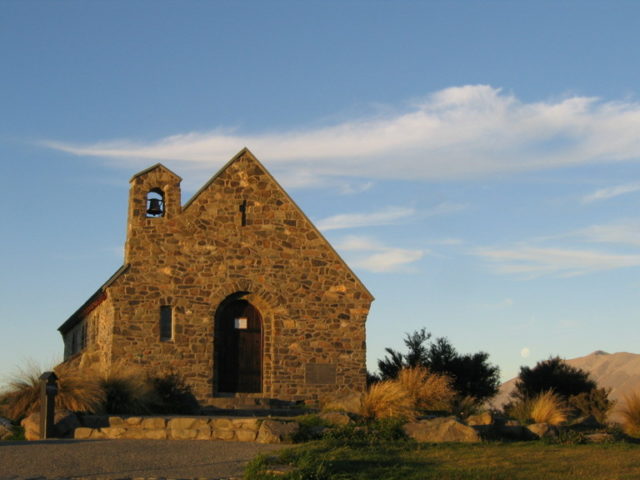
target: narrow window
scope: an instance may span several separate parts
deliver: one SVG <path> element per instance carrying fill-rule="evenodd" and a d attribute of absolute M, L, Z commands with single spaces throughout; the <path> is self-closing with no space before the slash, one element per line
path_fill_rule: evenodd
<path fill-rule="evenodd" d="M 247 202 L 245 198 L 239 208 L 239 209 L 241 213 L 241 226 L 246 226 L 247 224 L 247 215 L 246 217 L 247 209 Z"/>
<path fill-rule="evenodd" d="M 172 310 L 171 306 L 160 306 L 160 341 L 167 341 L 172 340 L 173 333 L 172 322 Z"/>

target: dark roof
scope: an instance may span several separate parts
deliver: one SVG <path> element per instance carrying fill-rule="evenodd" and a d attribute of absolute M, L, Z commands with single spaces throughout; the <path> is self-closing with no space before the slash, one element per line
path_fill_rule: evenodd
<path fill-rule="evenodd" d="M 67 319 L 58 329 L 61 334 L 65 334 L 87 315 L 92 310 L 106 297 L 105 290 L 120 276 L 129 268 L 128 264 L 120 267 L 90 298 Z"/>

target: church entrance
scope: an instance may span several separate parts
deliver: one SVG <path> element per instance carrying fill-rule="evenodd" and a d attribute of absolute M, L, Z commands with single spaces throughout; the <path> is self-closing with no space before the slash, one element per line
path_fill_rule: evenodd
<path fill-rule="evenodd" d="M 217 381 L 217 391 L 223 393 L 258 393 L 262 391 L 262 321 L 259 311 L 245 299 L 234 299 L 222 305 L 216 315 L 216 332 L 215 341 Z"/>

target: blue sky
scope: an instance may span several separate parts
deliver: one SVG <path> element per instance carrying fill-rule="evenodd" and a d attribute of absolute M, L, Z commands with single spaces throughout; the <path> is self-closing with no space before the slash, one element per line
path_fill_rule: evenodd
<path fill-rule="evenodd" d="M 640 85 L 640 6 L 637 2 L 541 1 L 536 2 L 300 1 L 245 2 L 165 1 L 0 1 L 0 199 L 3 205 L 0 241 L 0 378 L 30 359 L 46 367 L 61 358 L 62 343 L 56 328 L 121 265 L 129 177 L 159 161 L 183 177 L 183 202 L 245 145 L 268 167 L 376 296 L 368 322 L 368 366 L 373 371 L 386 346 L 400 348 L 404 334 L 424 326 L 436 336 L 447 336 L 460 352 L 487 351 L 507 380 L 521 367 L 556 354 L 569 358 L 599 350 L 639 352 L 640 280 Z"/>

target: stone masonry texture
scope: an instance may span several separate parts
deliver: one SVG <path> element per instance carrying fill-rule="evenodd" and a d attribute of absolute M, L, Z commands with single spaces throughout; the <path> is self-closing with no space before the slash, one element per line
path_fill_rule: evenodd
<path fill-rule="evenodd" d="M 316 404 L 327 396 L 362 392 L 365 388 L 365 322 L 373 297 L 303 213 L 254 156 L 245 148 L 224 167 L 186 204 L 181 204 L 180 178 L 160 164 L 136 174 L 131 181 L 124 266 L 60 328 L 65 343 L 68 362 L 105 371 L 123 365 L 137 365 L 155 375 L 176 372 L 183 376 L 202 405 L 213 405 L 217 396 L 216 313 L 223 301 L 234 296 L 245 299 L 258 310 L 261 318 L 261 392 L 235 395 Z M 165 213 L 159 217 L 147 217 L 147 197 L 150 191 L 162 192 Z M 172 338 L 160 339 L 160 306 L 170 306 L 172 311 Z M 70 342 L 82 332 L 85 346 L 75 353 Z"/>

